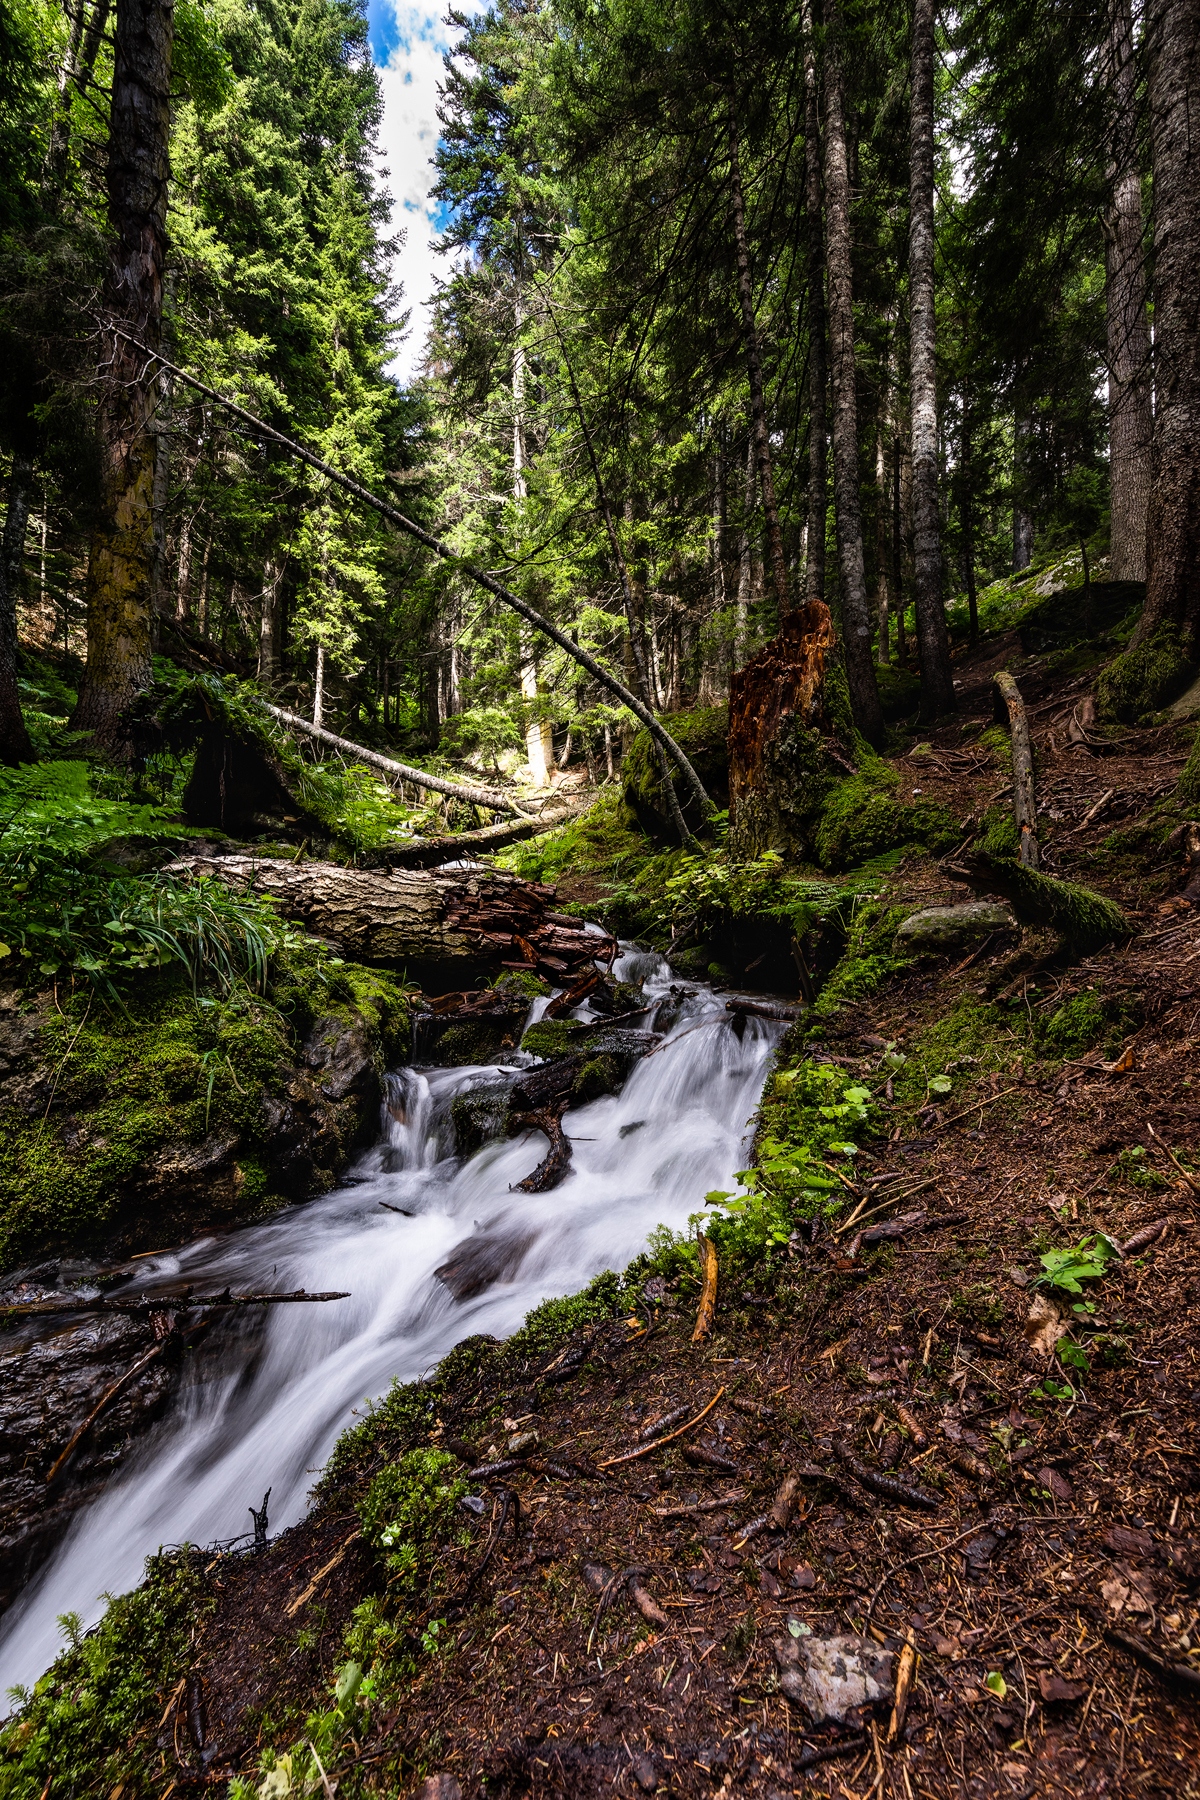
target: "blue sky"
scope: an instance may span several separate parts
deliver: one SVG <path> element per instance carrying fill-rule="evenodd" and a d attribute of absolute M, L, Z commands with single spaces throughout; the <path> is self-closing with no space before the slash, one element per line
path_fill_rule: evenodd
<path fill-rule="evenodd" d="M 437 84 L 444 74 L 442 58 L 456 35 L 443 23 L 441 12 L 410 0 L 367 0 L 371 50 L 380 69 L 384 106 L 380 140 L 381 161 L 390 170 L 389 185 L 394 198 L 392 226 L 403 229 L 407 239 L 396 260 L 395 275 L 404 284 L 405 304 L 411 311 L 410 332 L 392 368 L 403 380 L 416 372 L 422 359 L 429 320 L 429 305 L 437 280 L 450 272 L 447 260 L 435 255 L 430 245 L 443 223 L 443 209 L 430 199 L 435 174 L 430 160 L 437 146 Z M 464 10 L 475 10 L 469 0 Z"/>

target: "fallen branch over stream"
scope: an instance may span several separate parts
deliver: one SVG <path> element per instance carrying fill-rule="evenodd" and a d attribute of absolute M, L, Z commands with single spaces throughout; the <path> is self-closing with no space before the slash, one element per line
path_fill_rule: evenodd
<path fill-rule="evenodd" d="M 156 1293 L 129 1299 L 112 1299 L 102 1296 L 86 1299 L 21 1302 L 0 1307 L 0 1325 L 18 1318 L 93 1313 L 148 1314 L 154 1312 L 174 1312 L 217 1307 L 237 1307 L 297 1303 L 324 1303 L 351 1297 L 349 1291 L 309 1293 L 304 1290 L 288 1293 L 265 1293 L 233 1294 L 228 1289 L 217 1295 L 196 1295 L 191 1288 L 178 1295 Z"/>

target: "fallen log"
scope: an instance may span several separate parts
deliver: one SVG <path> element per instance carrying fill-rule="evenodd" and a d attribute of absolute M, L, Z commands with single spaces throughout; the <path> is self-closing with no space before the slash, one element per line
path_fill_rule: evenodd
<path fill-rule="evenodd" d="M 1134 929 L 1115 902 L 1082 885 L 1049 876 L 1042 871 L 978 851 L 972 851 L 942 865 L 945 872 L 981 891 L 999 894 L 1008 899 L 1021 924 L 1045 924 L 1061 932 L 1069 944 L 1076 950 L 1094 950 L 1110 940 L 1132 937 Z"/>
<path fill-rule="evenodd" d="M 1026 709 L 1014 678 L 1007 670 L 999 670 L 994 676 L 996 718 L 1001 723 L 1006 713 L 1010 729 L 1014 778 L 1013 787 L 1014 820 L 1019 837 L 1019 855 L 1022 866 L 1037 870 L 1040 860 L 1036 829 L 1036 806 L 1032 750 Z"/>
<path fill-rule="evenodd" d="M 547 1154 L 530 1175 L 515 1185 L 517 1190 L 534 1193 L 547 1191 L 558 1185 L 569 1171 L 571 1159 L 571 1145 L 562 1128 L 562 1117 L 569 1104 L 569 1096 L 563 1095 L 553 1104 L 534 1111 L 510 1114 L 510 1128 L 534 1129 L 543 1132 L 550 1144 Z"/>
<path fill-rule="evenodd" d="M 445 837 L 422 838 L 361 858 L 360 867 L 434 868 L 459 859 L 482 855 L 516 842 L 549 832 L 579 816 L 575 809 L 557 809 L 533 818 L 523 814 L 514 819 L 478 830 Z"/>
<path fill-rule="evenodd" d="M 448 973 L 466 987 L 471 979 L 492 977 L 507 965 L 539 973 L 557 984 L 596 961 L 616 954 L 615 940 L 550 922 L 547 913 L 554 891 L 488 870 L 395 870 L 389 874 L 320 862 L 295 862 L 236 855 L 215 857 L 194 856 L 169 864 L 167 874 L 218 880 L 236 890 L 252 890 L 275 898 L 282 915 L 335 942 L 349 959 L 370 965 L 404 970 L 413 981 L 445 986 Z"/>
<path fill-rule="evenodd" d="M 801 1006 L 791 1006 L 784 1004 L 752 1002 L 744 1000 L 735 999 L 726 1001 L 726 1010 L 737 1015 L 747 1015 L 777 1021 L 795 1022 L 805 1016 L 805 1008 Z"/>
<path fill-rule="evenodd" d="M 110 1298 L 100 1295 L 90 1298 L 0 1304 L 0 1325 L 19 1318 L 87 1313 L 137 1313 L 174 1312 L 232 1306 L 251 1306 L 290 1303 L 323 1303 L 350 1297 L 350 1292 L 308 1292 L 232 1294 L 228 1289 L 217 1295 L 197 1295 L 189 1288 L 177 1295 L 156 1293 L 128 1299 Z"/>
<path fill-rule="evenodd" d="M 449 781 L 393 759 L 330 732 L 312 722 L 263 700 L 265 710 L 288 727 L 349 754 L 355 760 L 391 776 L 422 788 L 477 805 L 514 814 L 520 820 L 536 823 L 516 802 L 511 795 L 481 785 Z"/>

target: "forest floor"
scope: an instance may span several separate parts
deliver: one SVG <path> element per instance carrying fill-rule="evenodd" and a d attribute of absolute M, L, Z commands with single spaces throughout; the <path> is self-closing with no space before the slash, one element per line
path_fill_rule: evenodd
<path fill-rule="evenodd" d="M 806 1057 L 837 1059 L 873 1092 L 877 1124 L 855 1163 L 860 1181 L 899 1173 L 924 1222 L 867 1254 L 801 1242 L 719 1288 L 713 1336 L 693 1344 L 694 1286 L 651 1282 L 643 1316 L 589 1321 L 518 1367 L 487 1359 L 432 1390 L 431 1418 L 412 1441 L 502 1456 L 509 1432 L 537 1430 L 543 1473 L 512 1465 L 489 1482 L 468 1543 L 447 1550 L 424 1616 L 443 1619 L 439 1646 L 326 1768 L 325 1790 L 419 1793 L 454 1795 L 573 1795 L 923 1796 L 1200 1795 L 1200 1087 L 1200 917 L 1173 895 L 1178 872 L 1138 850 L 1137 820 L 1176 783 L 1186 749 L 1173 727 L 1071 745 L 1066 732 L 1087 675 L 1059 682 L 1033 665 L 1017 671 L 1033 719 L 1052 870 L 1117 898 L 1137 935 L 1071 962 L 1027 932 L 1021 947 L 914 964 L 830 1018 Z M 209 1609 L 158 1734 L 163 1793 L 248 1774 L 326 1689 L 351 1609 L 382 1582 L 347 1496 L 335 1486 L 310 1518 L 255 1558 L 216 1558 L 203 1573 Z M 899 1661 L 907 1641 L 919 1655 L 906 1719 L 890 1732 L 890 1714 L 813 1728 L 779 1683 L 798 1645 L 863 1636 Z M 964 720 L 990 721 L 989 675 L 1014 652 L 1003 642 L 961 669 L 962 717 L 894 762 L 904 785 L 969 816 L 996 793 L 996 763 L 964 741 Z M 1068 1386 L 1037 1342 L 1039 1255 L 1099 1231 L 1132 1248 L 1076 1301 L 1096 1305 L 1086 1362 Z M 1105 1041 L 1072 1056 L 1048 1051 L 1043 1022 L 1090 994 L 1107 1020 Z M 909 909 L 967 898 L 928 857 L 914 856 L 891 876 L 888 903 Z M 888 1095 L 889 1058 L 896 1050 L 953 1073 L 953 1094 Z M 923 1498 L 877 1492 L 838 1459 L 841 1439 Z M 615 1467 L 659 1414 L 694 1420 L 701 1425 Z M 801 1484 L 786 1530 L 759 1523 L 794 1470 Z M 184 1684 L 205 1720 L 189 1743 Z"/>

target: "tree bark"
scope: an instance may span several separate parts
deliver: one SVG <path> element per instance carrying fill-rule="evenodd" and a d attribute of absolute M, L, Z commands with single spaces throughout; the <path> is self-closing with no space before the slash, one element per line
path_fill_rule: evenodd
<path fill-rule="evenodd" d="M 892 569 L 896 630 L 897 659 L 902 663 L 907 653 L 905 620 L 906 600 L 904 589 L 902 543 L 901 466 L 902 459 L 901 441 L 898 434 L 893 441 L 892 472 Z"/>
<path fill-rule="evenodd" d="M 17 595 L 22 567 L 28 512 L 28 491 L 32 476 L 32 461 L 27 453 L 18 450 L 14 455 L 0 558 L 0 761 L 10 766 L 35 760 L 35 753 L 23 718 L 17 682 L 18 631 L 17 626 Z"/>
<path fill-rule="evenodd" d="M 780 623 L 790 608 L 786 564 L 776 500 L 765 407 L 759 338 L 754 310 L 746 230 L 737 123 L 733 95 L 729 95 L 727 110 L 730 168 L 730 210 L 736 250 L 737 283 L 742 315 L 745 353 L 749 379 L 754 440 L 768 544 Z"/>
<path fill-rule="evenodd" d="M 833 380 L 833 430 L 835 499 L 846 664 L 851 703 L 858 728 L 873 745 L 881 746 L 886 736 L 870 642 L 869 611 L 863 552 L 858 462 L 856 376 L 851 247 L 850 188 L 845 129 L 842 48 L 842 16 L 840 0 L 831 0 L 825 62 L 826 131 L 825 174 L 830 342 Z"/>
<path fill-rule="evenodd" d="M 979 635 L 978 608 L 975 569 L 974 537 L 972 427 L 970 385 L 968 379 L 964 378 L 961 397 L 960 492 L 960 520 L 962 540 L 963 571 L 968 598 L 971 644 L 977 643 Z"/>
<path fill-rule="evenodd" d="M 1164 624 L 1178 628 L 1188 660 L 1200 660 L 1200 333 L 1196 314 L 1200 291 L 1200 131 L 1197 127 L 1196 95 L 1200 90 L 1200 0 L 1156 0 L 1147 20 L 1149 109 L 1152 141 L 1155 351 L 1155 413 L 1147 535 L 1147 597 L 1134 644 L 1142 643 Z"/>
<path fill-rule="evenodd" d="M 826 329 L 824 282 L 825 258 L 823 229 L 819 93 L 813 27 L 812 0 L 804 0 L 803 15 L 805 84 L 805 181 L 807 241 L 809 392 L 809 478 L 807 520 L 806 598 L 810 602 L 824 602 L 828 448 L 826 392 L 827 384 Z"/>
<path fill-rule="evenodd" d="M 82 96 L 87 90 L 108 19 L 111 0 L 96 0 L 86 32 L 82 31 L 85 0 L 79 0 L 76 13 L 42 177 L 42 196 L 44 202 L 52 204 L 61 190 L 66 172 L 71 130 L 72 89 Z"/>
<path fill-rule="evenodd" d="M 1110 580 L 1143 582 L 1146 575 L 1146 520 L 1150 494 L 1150 456 L 1153 434 L 1150 343 L 1143 248 L 1141 177 L 1137 148 L 1137 100 L 1132 18 L 1129 0 L 1110 0 L 1109 85 L 1113 118 L 1110 204 L 1103 218 L 1105 245 L 1111 516 Z"/>
<path fill-rule="evenodd" d="M 914 0 L 911 78 L 911 146 L 909 260 L 913 474 L 915 522 L 915 606 L 923 715 L 930 720 L 956 710 L 943 601 L 938 490 L 938 427 L 936 397 L 936 338 L 934 208 L 934 104 L 935 0 Z"/>
<path fill-rule="evenodd" d="M 243 856 L 185 858 L 166 867 L 167 875 L 216 880 L 238 892 L 251 890 L 275 897 L 281 915 L 338 944 L 348 958 L 370 965 L 404 970 L 414 979 L 441 984 L 442 990 L 501 975 L 505 967 L 527 968 L 557 984 L 616 951 L 615 940 L 590 934 L 552 914 L 554 890 L 488 871 L 457 873 L 398 869 L 385 874 L 317 862 L 300 863 Z"/>
<path fill-rule="evenodd" d="M 1014 476 L 1014 496 L 1012 513 L 1013 533 L 1013 572 L 1019 572 L 1031 565 L 1033 553 L 1034 535 L 1033 520 L 1027 506 L 1025 488 L 1028 477 L 1028 447 L 1032 432 L 1032 423 L 1028 414 L 1018 413 L 1014 420 L 1013 470 Z"/>
<path fill-rule="evenodd" d="M 999 721 L 1006 716 L 1010 727 L 1014 778 L 1013 791 L 1014 820 L 1019 838 L 1019 859 L 1024 867 L 1038 869 L 1040 859 L 1036 828 L 1037 816 L 1032 748 L 1026 709 L 1015 680 L 1010 672 L 1002 670 L 994 675 L 995 711 Z"/>
<path fill-rule="evenodd" d="M 166 252 L 169 108 L 174 23 L 173 0 L 120 0 L 117 18 L 107 177 L 109 220 L 114 236 L 102 292 L 108 369 L 100 422 L 105 454 L 100 523 L 92 538 L 87 583 L 88 641 L 86 670 L 72 724 L 110 743 L 120 739 L 119 714 L 152 679 L 151 632 L 155 384 L 144 353 L 129 342 L 130 336 L 154 353 L 159 348 Z"/>

